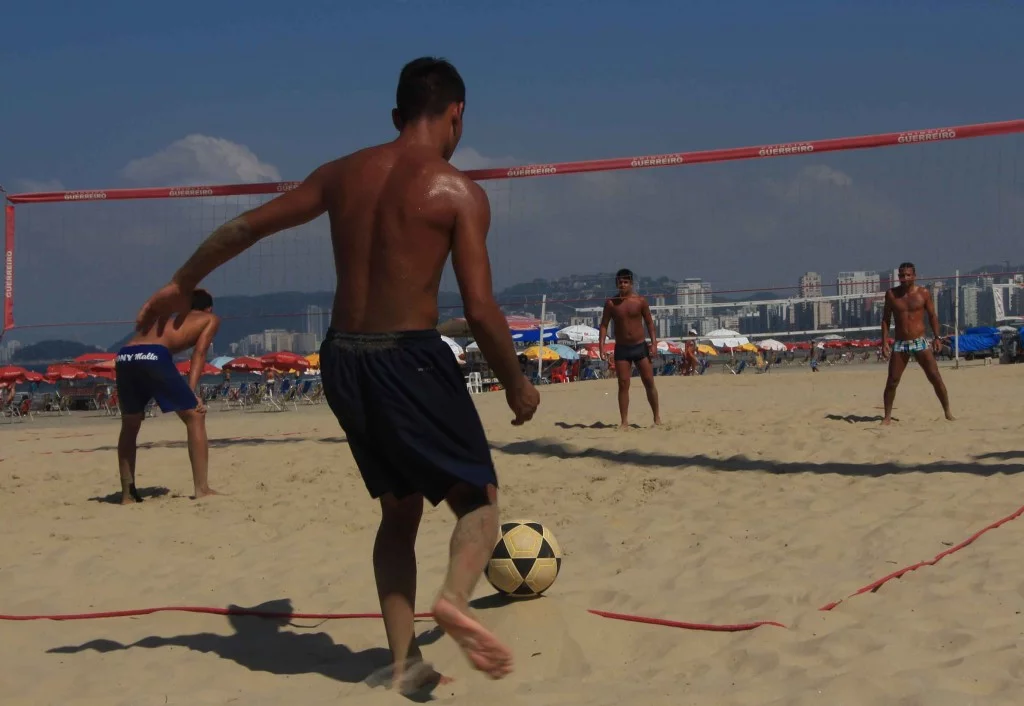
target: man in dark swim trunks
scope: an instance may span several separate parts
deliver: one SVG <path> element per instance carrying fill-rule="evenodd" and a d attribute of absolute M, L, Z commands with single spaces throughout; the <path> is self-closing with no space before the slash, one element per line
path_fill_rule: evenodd
<path fill-rule="evenodd" d="M 454 356 L 437 331 L 439 282 L 449 254 L 460 287 L 465 316 L 480 348 L 503 387 L 517 426 L 531 420 L 539 403 L 539 394 L 520 369 L 507 321 L 494 299 L 486 240 L 490 219 L 489 199 L 481 187 L 448 163 L 462 135 L 466 88 L 456 69 L 443 59 L 420 58 L 402 68 L 392 120 L 400 135 L 392 142 L 370 147 L 320 166 L 296 188 L 220 227 L 139 313 L 139 322 L 182 308 L 193 288 L 210 272 L 268 235 L 329 215 L 337 278 L 331 328 L 321 348 L 321 369 L 327 401 L 340 422 L 371 497 L 380 499 L 382 518 L 373 552 L 376 582 L 393 663 L 393 685 L 408 692 L 441 677 L 426 666 L 415 643 L 413 615 L 416 589 L 415 542 L 425 499 L 435 505 L 444 499 L 458 518 L 451 540 L 447 578 L 432 607 L 435 620 L 459 645 L 474 667 L 497 679 L 512 671 L 512 652 L 470 614 L 468 601 L 491 555 L 498 533 L 497 480 L 485 433 Z"/>
<path fill-rule="evenodd" d="M 628 429 L 629 388 L 633 365 L 637 367 L 653 413 L 655 426 L 661 424 L 658 395 L 655 385 L 651 356 L 656 355 L 657 345 L 656 330 L 647 300 L 633 290 L 633 273 L 627 269 L 620 269 L 616 275 L 616 285 L 620 295 L 606 301 L 599 329 L 599 349 L 602 360 L 609 322 L 614 322 L 615 334 L 614 360 L 618 384 L 618 402 L 620 414 L 620 429 Z M 645 323 L 651 340 L 647 344 L 644 329 Z"/>
<path fill-rule="evenodd" d="M 913 263 L 905 262 L 899 266 L 898 273 L 900 284 L 886 292 L 881 328 L 882 357 L 889 359 L 888 375 L 883 397 L 884 405 L 883 425 L 891 424 L 891 413 L 897 388 L 911 355 L 917 360 L 938 397 L 947 420 L 953 421 L 947 392 L 933 353 L 941 350 L 939 322 L 932 297 L 927 289 L 916 285 L 916 269 Z M 925 338 L 925 317 L 926 313 L 932 329 L 934 337 L 930 348 Z M 895 321 L 895 340 L 891 347 L 888 338 L 890 317 Z"/>
<path fill-rule="evenodd" d="M 208 485 L 208 442 L 205 424 L 205 406 L 198 398 L 199 380 L 206 362 L 206 356 L 220 323 L 219 317 L 212 313 L 213 299 L 206 290 L 196 289 L 191 293 L 190 308 L 173 321 L 165 320 L 155 321 L 141 330 L 119 351 L 115 360 L 116 384 L 122 417 L 118 448 L 118 459 L 122 490 L 122 505 L 142 501 L 135 484 L 136 470 L 137 438 L 144 419 L 146 407 L 154 398 L 163 413 L 175 411 L 185 424 L 196 499 L 216 494 Z M 173 362 L 172 355 L 193 347 L 187 383 Z"/>

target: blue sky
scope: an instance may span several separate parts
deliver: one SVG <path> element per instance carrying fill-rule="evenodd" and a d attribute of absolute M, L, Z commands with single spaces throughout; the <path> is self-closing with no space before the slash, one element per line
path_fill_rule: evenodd
<path fill-rule="evenodd" d="M 36 0 L 3 11 L 4 110 L 0 111 L 0 182 L 10 191 L 62 187 L 72 189 L 301 178 L 321 162 L 394 135 L 389 116 L 401 64 L 421 54 L 443 55 L 456 63 L 468 85 L 467 123 L 459 163 L 465 167 L 649 154 L 934 127 L 1024 117 L 1018 67 L 1024 65 L 1024 4 L 979 2 L 743 2 L 719 3 L 574 1 L 548 2 L 299 2 L 54 3 Z M 625 174 L 487 185 L 492 195 L 496 284 L 628 265 L 649 275 L 704 276 L 721 288 L 793 284 L 804 270 L 876 269 L 912 258 L 929 273 L 1018 257 L 1024 201 L 1024 150 L 1019 136 L 916 148 Z M 112 281 L 60 308 L 64 318 L 109 318 L 131 312 L 227 211 L 207 208 L 198 213 L 136 203 L 18 207 L 17 304 L 21 322 L 54 321 L 54 288 L 39 284 L 44 271 L 65 281 L 97 267 Z M 332 275 L 321 263 L 322 229 L 312 229 L 314 244 L 284 239 L 217 280 L 223 291 L 255 291 L 294 283 L 330 286 Z M 116 262 L 145 261 L 118 287 Z"/>

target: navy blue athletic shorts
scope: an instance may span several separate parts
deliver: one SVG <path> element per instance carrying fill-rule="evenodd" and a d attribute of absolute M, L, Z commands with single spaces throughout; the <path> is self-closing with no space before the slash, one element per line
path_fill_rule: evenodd
<path fill-rule="evenodd" d="M 397 499 L 419 492 L 435 507 L 459 481 L 483 489 L 498 482 L 482 423 L 453 352 L 435 330 L 366 334 L 342 333 L 329 329 L 319 352 L 324 395 L 343 429 L 370 496 L 376 499 L 391 492 Z"/>
<path fill-rule="evenodd" d="M 141 344 L 124 346 L 118 352 L 115 363 L 116 385 L 122 414 L 142 414 L 150 400 L 155 399 L 163 413 L 196 409 L 198 402 L 196 396 L 174 364 L 170 353 L 166 347 L 160 345 Z"/>

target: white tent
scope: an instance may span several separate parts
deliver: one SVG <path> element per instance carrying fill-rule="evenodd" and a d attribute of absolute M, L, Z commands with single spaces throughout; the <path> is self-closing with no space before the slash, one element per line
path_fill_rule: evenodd
<path fill-rule="evenodd" d="M 460 364 L 466 364 L 465 354 L 461 346 L 455 342 L 452 338 L 442 335 L 441 338 L 450 348 Z"/>
<path fill-rule="evenodd" d="M 757 343 L 758 347 L 763 350 L 772 351 L 786 351 L 787 349 L 785 344 L 775 339 L 766 339 Z"/>
<path fill-rule="evenodd" d="M 735 331 L 727 329 L 717 329 L 707 334 L 701 338 L 708 339 L 715 348 L 737 348 L 750 342 L 749 339 Z"/>
<path fill-rule="evenodd" d="M 600 333 L 598 329 L 589 326 L 581 325 L 573 325 L 557 330 L 556 337 L 561 340 L 567 340 L 576 343 L 586 344 L 599 342 Z"/>

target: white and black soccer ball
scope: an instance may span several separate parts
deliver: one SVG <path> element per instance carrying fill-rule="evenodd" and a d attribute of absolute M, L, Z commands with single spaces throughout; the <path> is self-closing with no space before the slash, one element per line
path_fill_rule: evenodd
<path fill-rule="evenodd" d="M 561 550 L 553 534 L 540 523 L 530 520 L 516 520 L 503 523 L 500 529 L 500 534 L 484 573 L 488 581 L 497 591 L 507 596 L 521 598 L 538 596 L 554 584 L 558 575 L 562 560 Z"/>

